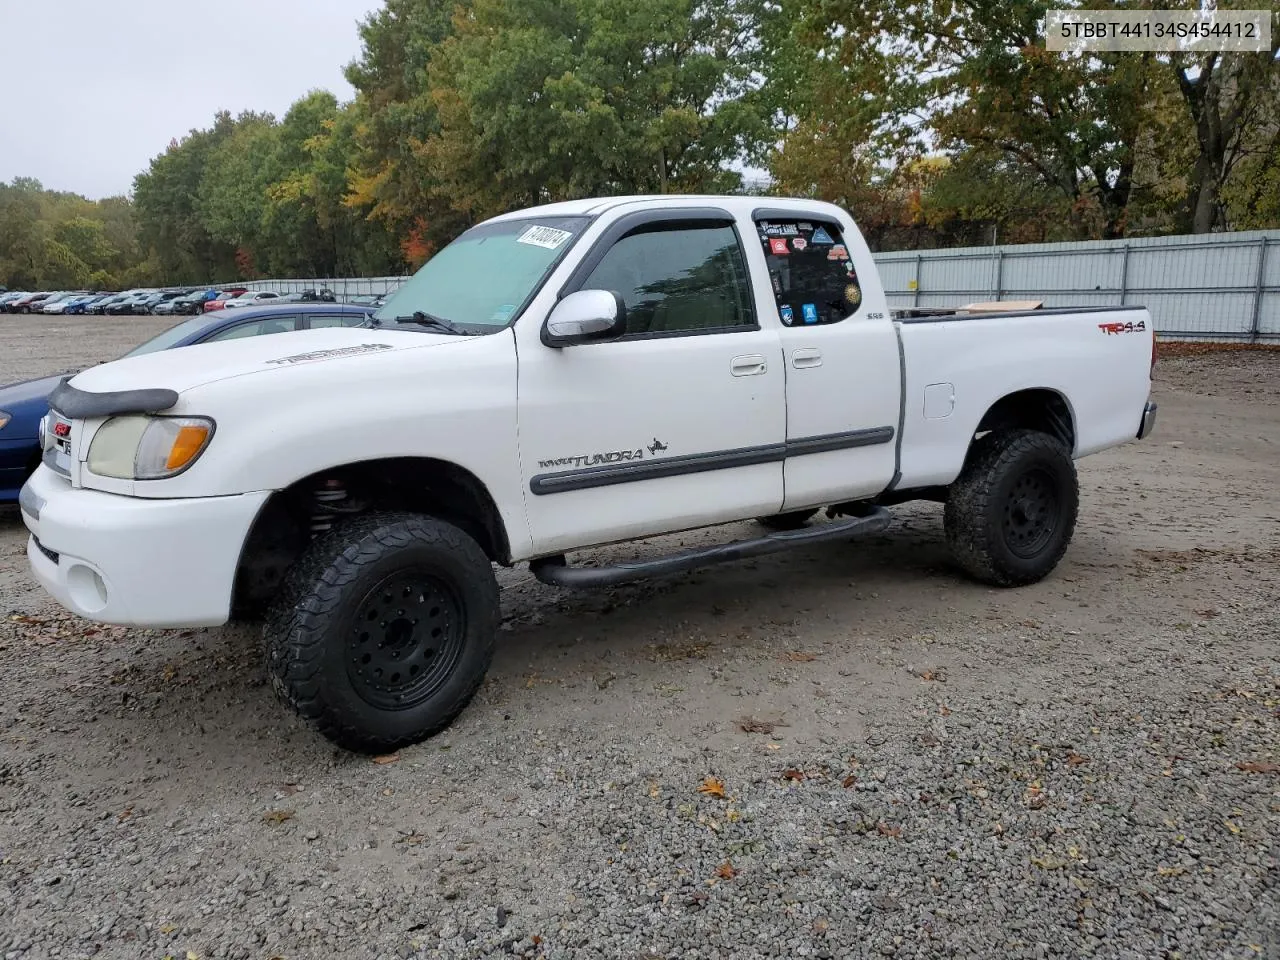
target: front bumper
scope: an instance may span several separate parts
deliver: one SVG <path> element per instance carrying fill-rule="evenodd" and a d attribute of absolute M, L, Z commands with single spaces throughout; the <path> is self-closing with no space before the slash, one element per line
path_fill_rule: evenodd
<path fill-rule="evenodd" d="M 235 573 L 242 545 L 269 492 L 264 491 L 217 498 L 143 499 L 74 488 L 47 467 L 41 466 L 22 489 L 19 501 L 24 522 L 30 531 L 27 554 L 32 572 L 43 588 L 66 608 L 79 615 L 99 622 L 152 627 L 194 627 L 219 625 L 228 621 Z"/>
<path fill-rule="evenodd" d="M 1137 435 L 1137 439 L 1145 439 L 1154 431 L 1156 422 L 1157 412 L 1157 403 L 1148 401 L 1145 406 Z"/>

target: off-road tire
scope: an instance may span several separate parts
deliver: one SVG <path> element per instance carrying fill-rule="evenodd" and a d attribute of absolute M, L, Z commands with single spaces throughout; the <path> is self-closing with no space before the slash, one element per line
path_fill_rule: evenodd
<path fill-rule="evenodd" d="M 757 518 L 757 523 L 772 531 L 789 531 L 801 528 L 814 516 L 818 513 L 817 507 L 812 509 L 793 511 L 766 517 Z"/>
<path fill-rule="evenodd" d="M 425 739 L 448 726 L 473 698 L 491 663 L 500 618 L 497 585 L 491 563 L 475 540 L 449 523 L 418 514 L 376 513 L 350 519 L 314 541 L 287 575 L 263 627 L 268 672 L 279 696 L 333 743 L 357 752 L 387 752 Z M 387 707 L 384 701 L 395 694 L 373 689 L 371 677 L 352 677 L 366 651 L 385 659 L 381 637 L 390 646 L 391 628 L 410 622 L 402 609 L 391 625 L 369 622 L 372 639 L 360 629 L 369 611 L 377 615 L 384 587 L 406 579 L 423 585 L 424 594 L 402 602 L 407 606 L 427 597 L 427 588 L 451 594 L 444 620 L 427 620 L 445 626 L 439 667 L 423 661 L 424 680 L 439 678 L 428 695 L 405 706 Z M 415 617 L 408 629 L 413 643 L 428 644 Z M 419 607 L 423 617 L 437 617 L 437 611 Z M 426 657 L 420 649 L 408 655 Z"/>
<path fill-rule="evenodd" d="M 1047 576 L 1061 560 L 1071 540 L 1078 513 L 1078 481 L 1070 451 L 1057 439 L 1040 431 L 1020 429 L 988 434 L 976 441 L 957 480 L 951 485 L 943 514 L 947 544 L 957 564 L 974 579 L 996 586 L 1009 587 L 1031 584 Z"/>

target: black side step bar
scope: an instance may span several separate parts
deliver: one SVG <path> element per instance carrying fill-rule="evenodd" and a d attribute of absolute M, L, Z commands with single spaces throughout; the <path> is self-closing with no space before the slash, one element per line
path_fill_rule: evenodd
<path fill-rule="evenodd" d="M 542 582 L 563 587 L 585 588 L 609 586 L 626 582 L 689 571 L 704 566 L 766 555 L 818 542 L 846 539 L 874 534 L 884 531 L 890 523 L 891 515 L 884 507 L 875 507 L 865 516 L 821 524 L 793 531 L 774 532 L 763 537 L 684 552 L 652 560 L 595 568 L 569 567 L 563 555 L 537 559 L 530 563 L 531 572 Z"/>

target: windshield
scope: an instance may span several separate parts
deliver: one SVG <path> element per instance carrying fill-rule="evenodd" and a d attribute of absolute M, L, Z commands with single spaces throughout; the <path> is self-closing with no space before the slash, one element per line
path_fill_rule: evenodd
<path fill-rule="evenodd" d="M 208 324 L 209 320 L 200 314 L 168 329 L 125 354 L 120 359 L 142 355 L 170 348 L 180 341 Z"/>
<path fill-rule="evenodd" d="M 506 327 L 589 223 L 588 218 L 555 216 L 505 221 L 477 226 L 466 231 L 429 260 L 374 313 L 375 319 L 385 323 L 420 312 L 449 321 L 472 332 L 487 332 Z"/>

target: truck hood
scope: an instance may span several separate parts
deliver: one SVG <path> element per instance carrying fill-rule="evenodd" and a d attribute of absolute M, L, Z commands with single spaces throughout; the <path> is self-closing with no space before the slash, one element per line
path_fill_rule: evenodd
<path fill-rule="evenodd" d="M 105 363 L 83 371 L 70 381 L 74 388 L 93 393 L 136 390 L 167 389 L 181 393 L 211 382 L 244 376 L 277 372 L 299 366 L 319 363 L 345 365 L 397 351 L 446 347 L 472 338 L 409 329 L 328 328 L 280 333 L 181 347 Z"/>

